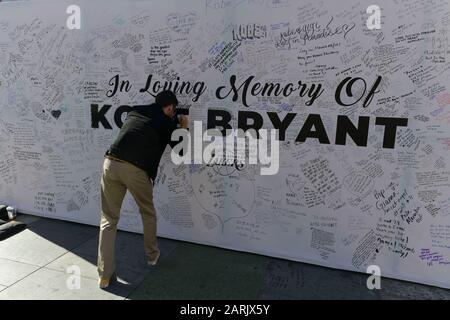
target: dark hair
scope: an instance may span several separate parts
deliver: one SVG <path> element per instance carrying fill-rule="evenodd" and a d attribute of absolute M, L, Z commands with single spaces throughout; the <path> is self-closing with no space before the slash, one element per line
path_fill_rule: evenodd
<path fill-rule="evenodd" d="M 162 108 L 172 104 L 175 106 L 173 107 L 177 107 L 178 103 L 178 101 L 175 94 L 171 91 L 170 90 L 166 90 L 157 94 L 155 100 L 156 104 L 160 106 Z"/>

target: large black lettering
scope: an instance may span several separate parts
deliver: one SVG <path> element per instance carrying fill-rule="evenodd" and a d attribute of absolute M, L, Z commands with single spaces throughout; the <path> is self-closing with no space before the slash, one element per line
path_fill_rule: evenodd
<path fill-rule="evenodd" d="M 217 127 L 217 126 L 221 126 L 222 128 L 221 132 L 224 137 L 226 135 L 226 131 L 227 129 L 231 129 L 231 125 L 229 123 L 231 120 L 231 114 L 228 112 L 224 110 L 213 109 L 209 109 L 208 112 L 207 129 L 213 129 Z"/>
<path fill-rule="evenodd" d="M 405 128 L 408 124 L 408 119 L 406 118 L 379 117 L 378 117 L 376 119 L 376 125 L 381 125 L 385 126 L 383 142 L 383 148 L 394 148 L 395 144 L 397 127 L 400 126 L 405 126 Z"/>
<path fill-rule="evenodd" d="M 249 129 L 253 129 L 255 130 L 257 134 L 257 138 L 259 138 L 259 134 L 258 130 L 262 128 L 263 124 L 263 119 L 261 115 L 259 113 L 251 111 L 239 111 L 238 114 L 238 128 L 243 130 L 245 132 Z M 249 118 L 250 120 L 251 118 L 252 122 L 250 125 L 248 122 Z"/>
<path fill-rule="evenodd" d="M 295 141 L 298 142 L 304 142 L 308 138 L 317 138 L 321 144 L 330 144 L 324 125 L 319 114 L 309 114 L 297 137 Z M 313 126 L 317 130 L 312 131 Z"/>
<path fill-rule="evenodd" d="M 281 121 L 276 112 L 268 112 L 268 115 L 274 127 L 274 128 L 279 130 L 279 140 L 284 142 L 285 138 L 285 134 L 288 127 L 296 116 L 296 113 L 289 113 L 285 116 L 283 120 L 282 119 Z"/>
<path fill-rule="evenodd" d="M 94 128 L 99 128 L 99 122 L 102 124 L 105 129 L 112 129 L 112 127 L 106 118 L 105 115 L 111 107 L 111 105 L 104 105 L 100 110 L 99 112 L 98 108 L 98 104 L 91 104 L 91 127 Z"/>
<path fill-rule="evenodd" d="M 337 119 L 336 137 L 335 144 L 338 145 L 346 145 L 346 140 L 347 134 L 350 136 L 357 146 L 367 146 L 369 126 L 370 117 L 363 116 L 359 117 L 358 124 L 356 128 L 348 117 L 349 116 L 339 115 Z"/>

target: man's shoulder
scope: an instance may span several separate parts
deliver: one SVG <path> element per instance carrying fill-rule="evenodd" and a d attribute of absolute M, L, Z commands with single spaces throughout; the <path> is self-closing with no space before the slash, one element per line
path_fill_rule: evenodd
<path fill-rule="evenodd" d="M 154 104 L 141 105 L 137 105 L 132 107 L 130 111 L 127 113 L 130 114 L 141 115 L 151 117 L 149 116 L 154 116 L 157 110 L 157 108 L 156 104 L 152 103 Z"/>
<path fill-rule="evenodd" d="M 139 105 L 133 106 L 129 112 L 127 113 L 127 117 L 126 119 L 130 121 L 137 120 L 148 122 L 153 124 L 155 121 L 156 123 L 160 122 L 157 105 L 153 104 L 148 104 L 150 105 Z"/>

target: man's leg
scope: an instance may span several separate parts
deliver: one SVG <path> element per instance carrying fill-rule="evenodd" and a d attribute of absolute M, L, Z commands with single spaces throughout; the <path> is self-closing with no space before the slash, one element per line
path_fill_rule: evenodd
<path fill-rule="evenodd" d="M 101 191 L 102 213 L 100 225 L 100 229 L 98 253 L 98 272 L 100 277 L 108 279 L 111 277 L 115 270 L 115 242 L 117 227 L 120 215 L 120 211 L 123 200 L 126 193 L 126 187 L 120 178 L 120 173 L 124 164 L 106 158 L 103 167 L 103 173 L 101 181 Z"/>
<path fill-rule="evenodd" d="M 145 252 L 149 259 L 149 260 L 153 260 L 158 257 L 160 253 L 157 242 L 157 229 L 156 212 L 153 203 L 153 186 L 148 176 L 145 171 L 132 165 L 129 165 L 129 170 L 125 180 L 126 186 L 135 200 L 139 208 L 143 223 L 144 245 Z"/>

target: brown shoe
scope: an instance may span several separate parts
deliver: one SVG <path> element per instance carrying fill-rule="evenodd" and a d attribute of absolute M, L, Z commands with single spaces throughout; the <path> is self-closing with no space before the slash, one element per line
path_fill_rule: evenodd
<path fill-rule="evenodd" d="M 151 259 L 149 258 L 147 262 L 148 265 L 151 266 L 155 266 L 157 263 L 160 256 L 160 252 L 158 252 L 157 256 L 155 258 Z"/>
<path fill-rule="evenodd" d="M 109 278 L 107 278 L 99 277 L 98 282 L 99 288 L 104 289 L 108 287 L 111 281 L 116 281 L 117 279 L 117 277 L 115 273 Z"/>

